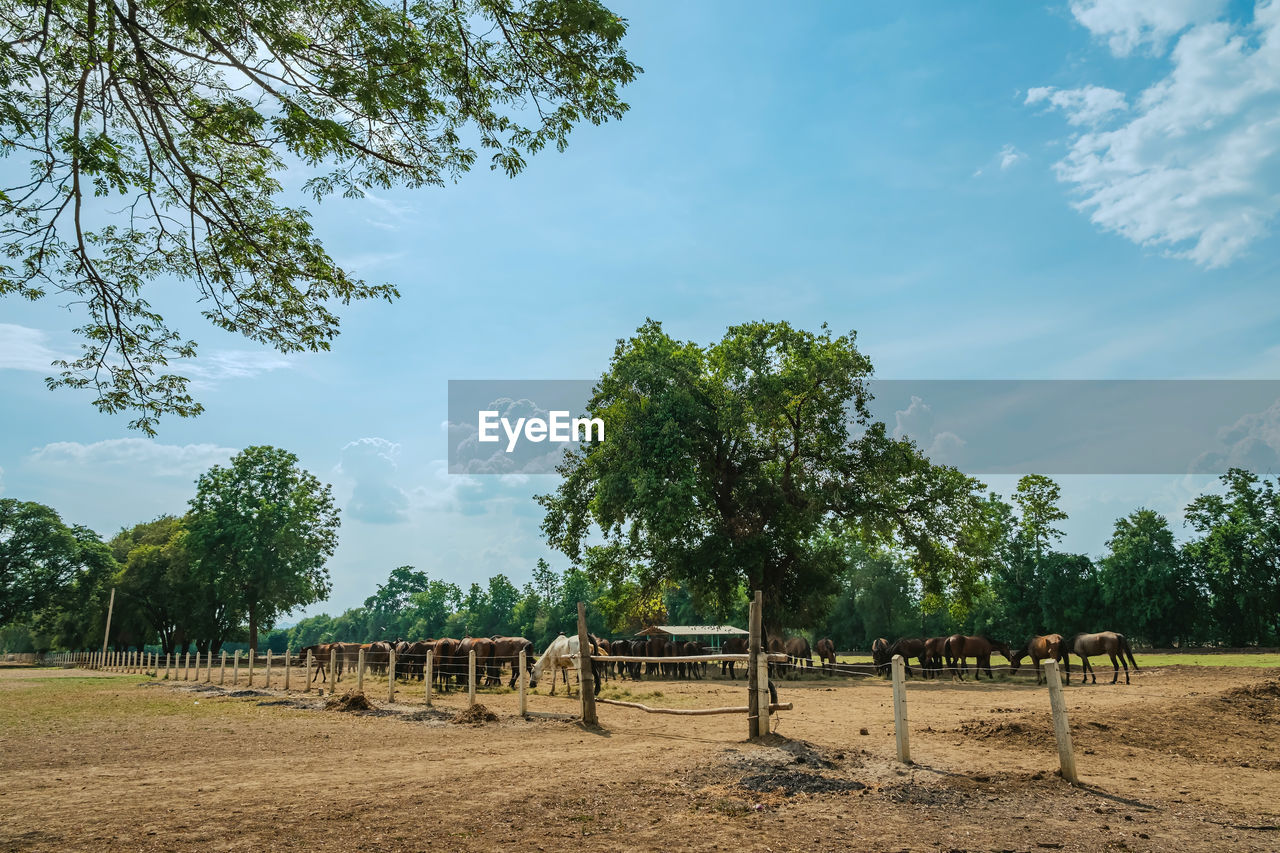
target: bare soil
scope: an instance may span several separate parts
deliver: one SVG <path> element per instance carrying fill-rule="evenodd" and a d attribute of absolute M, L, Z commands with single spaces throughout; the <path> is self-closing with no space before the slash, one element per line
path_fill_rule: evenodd
<path fill-rule="evenodd" d="M 876 678 L 782 681 L 779 698 L 796 709 L 775 715 L 774 733 L 758 744 L 745 741 L 746 716 L 673 717 L 602 704 L 598 730 L 574 722 L 578 699 L 532 693 L 529 719 L 519 718 L 515 692 L 482 692 L 483 707 L 467 709 L 465 691 L 423 705 L 421 684 L 402 686 L 393 705 L 386 704 L 386 685 L 366 685 L 365 702 L 340 694 L 341 710 L 325 710 L 328 696 L 96 674 L 65 670 L 0 670 L 0 851 L 361 850 L 1037 851 L 1280 850 L 1280 670 L 1236 667 L 1167 667 L 1140 670 L 1129 684 L 1071 685 L 1066 692 L 1082 787 L 1072 787 L 1059 778 L 1046 689 L 1025 682 L 909 682 L 912 766 L 896 762 L 890 687 Z M 712 680 L 608 685 L 603 695 L 670 708 L 746 704 L 745 683 Z"/>

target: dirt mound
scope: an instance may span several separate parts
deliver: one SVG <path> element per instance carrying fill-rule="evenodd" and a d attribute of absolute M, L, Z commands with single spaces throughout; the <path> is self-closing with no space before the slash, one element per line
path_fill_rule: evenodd
<path fill-rule="evenodd" d="M 958 730 L 967 737 L 979 739 L 992 739 L 1021 742 L 1019 743 L 1036 742 L 1053 738 L 1053 733 L 1049 725 L 1042 721 L 1032 722 L 1028 720 L 1003 720 L 999 721 L 980 719 L 962 723 Z"/>
<path fill-rule="evenodd" d="M 227 693 L 226 695 L 233 698 L 268 696 L 266 692 L 257 690 L 248 689 L 244 690 L 239 690 Z M 208 691 L 199 691 L 203 693 Z"/>
<path fill-rule="evenodd" d="M 466 710 L 456 715 L 451 722 L 457 724 L 482 725 L 487 722 L 496 721 L 499 717 L 482 704 L 477 703 Z"/>
<path fill-rule="evenodd" d="M 351 690 L 338 697 L 330 697 L 325 703 L 325 709 L 346 712 L 371 711 L 374 707 L 362 692 Z"/>
<path fill-rule="evenodd" d="M 1270 680 L 1265 682 L 1229 689 L 1208 702 L 1221 710 L 1225 709 L 1257 721 L 1268 722 L 1280 719 L 1280 680 Z"/>
<path fill-rule="evenodd" d="M 806 794 L 846 793 L 863 790 L 867 786 L 857 781 L 835 778 L 816 773 L 785 769 L 778 769 L 773 771 L 745 776 L 737 784 L 738 788 L 759 793 L 779 792 L 788 797 L 801 793 Z"/>

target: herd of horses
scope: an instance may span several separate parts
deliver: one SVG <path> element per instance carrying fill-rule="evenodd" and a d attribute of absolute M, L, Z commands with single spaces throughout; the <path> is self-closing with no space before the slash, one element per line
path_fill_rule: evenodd
<path fill-rule="evenodd" d="M 532 642 L 522 637 L 448 638 L 412 642 L 326 643 L 303 647 L 300 656 L 312 655 L 313 667 L 309 681 L 335 679 L 357 666 L 362 652 L 367 672 L 386 675 L 394 650 L 397 679 L 423 680 L 427 655 L 431 651 L 433 684 L 446 693 L 453 684 L 466 685 L 470 654 L 475 651 L 477 680 L 483 686 L 501 686 L 505 667 L 511 671 L 506 685 L 514 688 L 519 674 L 517 662 L 522 651 L 530 662 L 528 686 L 533 689 L 549 670 L 553 694 L 559 672 L 568 690 L 568 676 L 579 650 L 579 637 L 560 635 L 535 659 Z M 1095 676 L 1090 657 L 1109 654 L 1115 672 L 1111 684 L 1117 683 L 1121 665 L 1129 684 L 1129 668 L 1138 669 L 1127 639 L 1116 631 L 1076 635 L 1066 641 L 1059 633 L 1033 637 L 1017 649 L 984 636 L 952 635 L 948 637 L 877 639 L 871 648 L 875 671 L 886 674 L 895 655 L 903 656 L 907 676 L 912 676 L 911 660 L 916 660 L 924 677 L 940 677 L 946 670 L 963 681 L 972 657 L 975 680 L 984 672 L 992 679 L 991 656 L 998 652 L 1008 660 L 1015 674 L 1026 657 L 1032 659 L 1038 684 L 1043 681 L 1042 662 L 1051 659 L 1062 663 L 1069 682 L 1071 653 L 1081 658 L 1082 681 Z M 677 642 L 660 637 L 609 640 L 589 634 L 597 694 L 603 681 L 612 678 L 640 680 L 644 676 L 701 680 L 707 674 L 707 662 L 680 659 L 710 654 L 712 650 L 695 641 Z M 786 663 L 770 663 L 770 676 L 781 677 L 812 667 L 815 651 L 825 672 L 833 672 L 838 664 L 832 639 L 820 638 L 813 646 L 802 636 L 780 637 L 766 636 L 767 651 L 787 656 Z M 749 641 L 743 636 L 729 637 L 718 650 L 725 654 L 747 654 Z M 721 674 L 736 678 L 734 661 L 721 662 Z M 673 658 L 646 662 L 609 660 L 618 657 Z"/>
<path fill-rule="evenodd" d="M 1129 669 L 1138 670 L 1129 642 L 1123 634 L 1108 631 L 1096 633 L 1079 633 L 1068 639 L 1057 633 L 1032 637 L 1021 647 L 1011 650 L 1009 644 L 983 636 L 957 635 L 928 638 L 901 638 L 891 644 L 885 638 L 878 638 L 872 645 L 873 663 L 879 672 L 886 673 L 894 656 L 901 655 L 906 663 L 906 675 L 911 676 L 910 660 L 916 659 L 925 678 L 940 677 L 945 669 L 962 681 L 968 670 L 968 657 L 975 659 L 974 678 L 980 680 L 982 670 L 992 679 L 991 656 L 998 651 L 1009 661 L 1011 673 L 1017 673 L 1024 659 L 1030 658 L 1034 665 L 1037 684 L 1043 683 L 1042 661 L 1052 660 L 1062 663 L 1068 683 L 1070 678 L 1070 655 L 1074 654 L 1081 659 L 1082 684 L 1090 679 L 1096 684 L 1096 675 L 1089 658 L 1105 654 L 1110 657 L 1114 671 L 1112 684 L 1117 683 L 1121 666 L 1124 670 L 1126 684 L 1130 683 Z"/>

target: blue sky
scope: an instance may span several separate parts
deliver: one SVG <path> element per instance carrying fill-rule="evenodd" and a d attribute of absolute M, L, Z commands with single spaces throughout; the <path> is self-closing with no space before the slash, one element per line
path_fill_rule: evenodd
<path fill-rule="evenodd" d="M 334 489 L 345 515 L 327 610 L 356 605 L 392 567 L 408 563 L 463 585 L 501 571 L 520 584 L 544 554 L 531 494 L 555 485 L 545 478 L 467 478 L 445 474 L 446 383 L 449 379 L 590 378 L 604 369 L 615 342 L 652 316 L 677 336 L 709 343 L 733 323 L 760 318 L 855 330 L 883 378 L 1280 378 L 1280 247 L 1275 234 L 1280 188 L 1280 9 L 1266 2 L 1091 0 L 1056 3 L 797 4 L 616 3 L 630 23 L 627 51 L 646 71 L 625 93 L 632 108 L 622 121 L 576 129 L 566 153 L 542 152 L 514 181 L 482 167 L 447 189 L 380 192 L 361 201 L 329 199 L 315 209 L 315 228 L 336 258 L 371 281 L 395 281 L 404 296 L 396 303 L 352 307 L 332 353 L 286 357 L 206 327 L 171 289 L 156 299 L 202 347 L 192 370 L 207 412 L 196 420 L 165 419 L 154 441 L 125 429 L 127 418 L 97 414 L 84 394 L 45 390 L 48 360 L 75 349 L 76 315 L 52 303 L 0 302 L 0 489 L 5 496 L 41 501 L 102 533 L 184 507 L 198 473 L 247 444 L 287 447 Z M 1066 548 L 1099 555 L 1115 518 L 1143 504 L 1175 515 L 1212 477 L 1061 477 L 1068 512 Z M 1006 496 L 1014 478 L 989 479 Z"/>

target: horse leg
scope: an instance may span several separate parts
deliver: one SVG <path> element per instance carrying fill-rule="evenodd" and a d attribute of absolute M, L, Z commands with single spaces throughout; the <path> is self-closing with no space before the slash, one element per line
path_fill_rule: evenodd
<path fill-rule="evenodd" d="M 1041 662 L 1039 658 L 1033 658 L 1033 660 L 1036 676 L 1036 684 L 1040 685 L 1042 682 Z"/>
<path fill-rule="evenodd" d="M 1111 682 L 1113 685 L 1117 683 L 1120 669 L 1119 663 L 1117 660 L 1117 656 L 1113 653 L 1108 653 L 1113 665 L 1113 681 Z M 1126 677 L 1127 675 L 1127 664 L 1126 666 Z"/>

